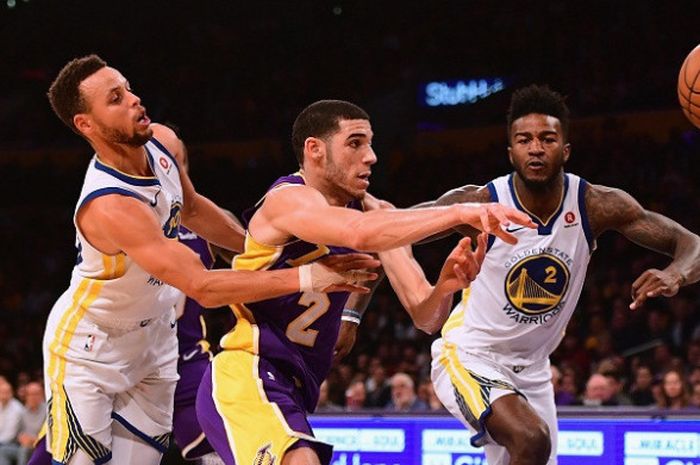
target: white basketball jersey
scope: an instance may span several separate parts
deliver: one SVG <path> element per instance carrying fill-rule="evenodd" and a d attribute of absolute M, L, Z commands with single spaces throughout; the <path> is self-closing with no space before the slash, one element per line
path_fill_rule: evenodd
<path fill-rule="evenodd" d="M 514 247 L 492 236 L 489 240 L 489 248 L 478 277 L 464 293 L 462 301 L 455 309 L 443 329 L 444 339 L 457 345 L 467 352 L 486 355 L 501 363 L 524 366 L 546 359 L 560 343 L 580 295 L 591 253 L 595 246 L 588 222 L 584 202 L 586 182 L 577 176 L 565 173 L 563 195 L 560 205 L 551 218 L 538 219 L 531 214 L 539 229 L 531 229 L 513 225 L 508 228 L 519 240 Z M 493 200 L 528 213 L 517 198 L 512 174 L 495 179 L 488 186 Z"/>
<path fill-rule="evenodd" d="M 79 305 L 98 322 L 118 322 L 141 321 L 157 317 L 174 306 L 180 292 L 147 273 L 123 252 L 115 255 L 105 255 L 91 245 L 78 228 L 76 219 L 79 209 L 88 202 L 100 196 L 115 194 L 133 197 L 142 201 L 150 207 L 161 225 L 165 236 L 173 240 L 177 240 L 183 196 L 177 163 L 170 153 L 155 138 L 145 144 L 150 167 L 155 177 L 138 177 L 126 174 L 102 162 L 97 154 L 92 159 L 87 170 L 83 187 L 75 211 L 77 261 L 72 273 L 70 286 L 54 307 L 55 311 Z"/>

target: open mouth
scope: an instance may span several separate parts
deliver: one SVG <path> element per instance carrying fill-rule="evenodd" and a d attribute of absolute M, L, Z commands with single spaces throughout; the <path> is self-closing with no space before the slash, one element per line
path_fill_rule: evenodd
<path fill-rule="evenodd" d="M 544 169 L 545 165 L 542 161 L 536 160 L 528 163 L 527 166 L 530 169 L 535 170 L 539 170 Z"/>
<path fill-rule="evenodd" d="M 152 122 L 151 121 L 148 117 L 144 108 L 144 111 L 142 111 L 137 119 L 137 123 L 141 125 L 148 125 Z"/>

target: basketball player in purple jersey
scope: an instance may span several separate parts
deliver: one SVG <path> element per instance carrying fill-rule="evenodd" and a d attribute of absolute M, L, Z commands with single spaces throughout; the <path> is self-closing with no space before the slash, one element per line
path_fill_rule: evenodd
<path fill-rule="evenodd" d="M 400 299 L 414 318 L 427 324 L 450 310 L 453 292 L 468 284 L 476 276 L 486 248 L 485 236 L 480 237 L 477 251 L 472 253 L 469 239 L 463 239 L 448 257 L 436 285 L 431 287 L 406 246 L 455 225 L 466 224 L 487 231 L 511 243 L 516 241 L 500 226 L 512 223 L 530 227 L 535 225 L 526 214 L 497 204 L 481 205 L 468 204 L 419 210 L 388 210 L 383 203 L 366 193 L 371 167 L 377 160 L 371 145 L 373 135 L 368 114 L 349 102 L 326 100 L 311 104 L 297 117 L 291 139 L 301 167 L 299 172 L 276 180 L 264 197 L 243 219 L 247 231 L 244 252 L 233 260 L 233 268 L 239 270 L 277 270 L 312 262 L 322 257 L 345 254 L 354 250 L 380 251 L 380 259 Z M 329 370 L 347 293 L 296 292 L 252 304 L 231 306 L 237 317 L 236 327 L 221 340 L 222 349 L 204 375 L 197 399 L 197 416 L 209 441 L 227 465 L 256 463 L 291 465 L 329 463 L 331 447 L 316 440 L 305 416 L 315 408 L 320 385 Z"/>

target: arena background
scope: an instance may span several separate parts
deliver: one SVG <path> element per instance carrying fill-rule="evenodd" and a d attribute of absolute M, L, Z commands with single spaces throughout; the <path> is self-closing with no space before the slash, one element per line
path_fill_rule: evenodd
<path fill-rule="evenodd" d="M 624 188 L 649 208 L 673 218 L 698 233 L 700 131 L 685 121 L 676 100 L 676 78 L 683 59 L 700 40 L 697 1 L 659 2 L 485 2 L 311 1 L 289 2 L 190 1 L 106 2 L 1 0 L 0 7 L 0 171 L 0 244 L 0 372 L 19 387 L 41 376 L 41 339 L 45 318 L 55 298 L 65 289 L 74 260 L 72 213 L 91 149 L 53 116 L 44 93 L 62 65 L 71 58 L 95 52 L 124 73 L 154 120 L 176 124 L 190 149 L 193 181 L 200 191 L 237 214 L 253 203 L 277 176 L 297 169 L 288 141 L 293 118 L 306 104 L 321 98 L 346 98 L 366 108 L 372 119 L 379 162 L 372 177 L 371 192 L 404 207 L 433 198 L 450 188 L 467 183 L 480 184 L 508 171 L 504 115 L 512 89 L 532 83 L 545 83 L 566 95 L 572 112 L 572 157 L 568 168 L 593 182 Z M 586 286 L 563 345 L 553 356 L 574 396 L 579 397 L 591 372 L 614 372 L 623 384 L 622 395 L 634 391 L 636 366 L 651 366 L 658 392 L 661 374 L 673 366 L 684 371 L 689 390 L 700 377 L 700 329 L 699 286 L 683 289 L 677 298 L 653 300 L 636 313 L 628 310 L 630 283 L 648 266 L 664 266 L 668 259 L 644 251 L 611 232 L 601 239 L 591 265 Z M 419 382 L 427 373 L 430 337 L 415 331 L 386 283 L 377 294 L 361 327 L 355 350 L 329 377 L 329 392 L 332 402 L 344 406 L 346 390 L 353 379 L 366 379 L 380 365 L 387 375 L 405 370 Z M 455 237 L 415 249 L 417 257 L 433 280 L 443 258 L 455 241 Z M 426 86 L 432 82 L 455 93 L 463 81 L 465 103 L 431 106 L 426 103 Z"/>

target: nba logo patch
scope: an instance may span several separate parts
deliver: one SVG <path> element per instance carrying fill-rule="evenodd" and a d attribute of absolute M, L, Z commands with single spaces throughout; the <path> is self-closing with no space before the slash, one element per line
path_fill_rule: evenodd
<path fill-rule="evenodd" d="M 84 350 L 87 352 L 91 352 L 93 349 L 95 337 L 92 335 L 88 335 L 84 346 Z"/>

